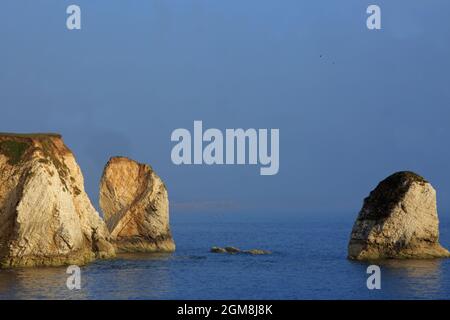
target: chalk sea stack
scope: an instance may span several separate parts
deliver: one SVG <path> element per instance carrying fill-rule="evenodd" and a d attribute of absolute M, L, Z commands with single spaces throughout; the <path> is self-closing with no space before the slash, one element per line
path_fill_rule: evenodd
<path fill-rule="evenodd" d="M 97 258 L 109 258 L 115 255 L 114 247 L 109 241 L 109 233 L 104 222 L 94 208 L 84 190 L 84 182 L 82 174 L 73 154 L 64 143 L 59 134 L 0 134 L 0 263 L 2 267 L 29 266 L 52 266 L 68 264 L 84 264 Z"/>
<path fill-rule="evenodd" d="M 100 185 L 100 206 L 103 212 L 106 223 L 116 248 L 120 252 L 170 252 L 175 250 L 175 245 L 171 235 L 169 223 L 169 210 L 168 193 L 166 187 L 160 178 L 149 165 L 139 163 L 126 157 L 112 157 L 105 166 Z"/>
<path fill-rule="evenodd" d="M 430 183 L 416 173 L 404 171 L 395 173 L 379 183 L 376 187 L 364 201 L 362 208 L 353 227 L 348 248 L 348 258 L 359 260 L 370 260 L 392 258 L 412 258 L 419 259 L 449 257 L 450 253 L 439 244 L 439 223 L 436 202 L 436 192 Z"/>

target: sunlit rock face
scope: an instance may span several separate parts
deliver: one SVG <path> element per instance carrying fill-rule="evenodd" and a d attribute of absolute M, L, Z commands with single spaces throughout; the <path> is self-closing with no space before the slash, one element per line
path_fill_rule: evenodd
<path fill-rule="evenodd" d="M 105 167 L 100 185 L 100 206 L 117 250 L 121 252 L 170 252 L 175 250 L 175 245 L 171 235 L 169 223 L 169 206 L 167 189 L 162 181 L 149 165 L 142 164 L 125 157 L 112 157 Z"/>
<path fill-rule="evenodd" d="M 109 241 L 110 236 L 105 224 L 92 205 L 84 189 L 84 180 L 80 169 L 72 153 L 65 145 L 60 135 L 54 134 L 0 134 L 0 262 L 2 267 L 29 266 L 52 266 L 68 264 L 83 264 L 98 258 L 106 258 L 115 256 L 115 249 Z"/>
<path fill-rule="evenodd" d="M 436 202 L 436 192 L 430 183 L 420 176 L 412 172 L 399 172 L 390 176 L 381 182 L 377 186 L 364 201 L 363 206 L 353 227 L 348 248 L 348 255 L 349 259 L 364 260 L 392 258 L 428 258 L 449 257 L 450 253 L 439 244 L 439 223 Z"/>

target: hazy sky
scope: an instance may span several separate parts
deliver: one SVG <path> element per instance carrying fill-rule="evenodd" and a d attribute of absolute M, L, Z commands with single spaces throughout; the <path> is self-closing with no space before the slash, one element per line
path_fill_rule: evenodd
<path fill-rule="evenodd" d="M 93 201 L 97 202 L 98 184 L 104 165 L 110 156 L 123 155 L 151 164 L 168 186 L 173 212 L 196 211 L 250 212 L 271 214 L 294 213 L 344 213 L 356 215 L 364 198 L 379 180 L 398 170 L 414 170 L 430 180 L 438 192 L 440 214 L 450 214 L 450 32 L 450 1 L 361 1 L 235 0 L 49 1 L 2 0 L 0 4 L 0 131 L 27 132 L 59 132 L 75 154 L 84 173 L 87 189 Z M 202 120 L 205 128 L 280 128 L 280 172 L 274 176 L 260 176 L 257 166 L 174 166 L 171 161 L 171 132 L 178 127 L 192 129 L 194 120 Z M 366 7 L 374 2 L 382 8 L 382 31 L 369 31 L 366 27 Z M 82 8 L 82 31 L 66 30 L 66 6 L 77 3 Z"/>

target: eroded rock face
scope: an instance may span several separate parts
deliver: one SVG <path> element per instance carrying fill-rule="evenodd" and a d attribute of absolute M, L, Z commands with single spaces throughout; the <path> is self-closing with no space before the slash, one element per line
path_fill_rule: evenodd
<path fill-rule="evenodd" d="M 107 225 L 118 251 L 125 252 L 169 252 L 175 250 L 175 245 L 171 235 L 169 224 L 169 210 L 168 195 L 165 185 L 149 165 L 142 164 L 124 157 L 112 157 L 105 167 L 100 186 L 100 205 Z"/>
<path fill-rule="evenodd" d="M 349 259 L 365 260 L 389 258 L 426 258 L 449 257 L 450 253 L 439 244 L 439 223 L 436 204 L 436 191 L 425 179 L 412 172 L 399 172 L 390 176 L 381 182 L 377 186 L 364 201 L 363 206 L 353 227 L 348 248 L 348 255 Z"/>
<path fill-rule="evenodd" d="M 53 134 L 0 134 L 0 262 L 3 267 L 26 266 L 49 266 L 69 264 L 84 264 L 96 258 L 107 258 L 115 255 L 115 249 L 109 241 L 109 233 L 105 224 L 92 205 L 84 189 L 83 177 L 72 153 L 65 145 L 60 135 Z"/>

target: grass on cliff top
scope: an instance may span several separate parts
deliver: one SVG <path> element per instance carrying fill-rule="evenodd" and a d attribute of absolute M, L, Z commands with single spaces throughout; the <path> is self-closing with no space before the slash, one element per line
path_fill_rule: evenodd
<path fill-rule="evenodd" d="M 22 158 L 23 155 L 30 145 L 30 143 L 11 140 L 7 140 L 5 141 L 1 141 L 0 144 L 0 154 L 2 154 L 9 158 L 8 162 L 12 165 L 15 165 L 19 163 Z"/>
<path fill-rule="evenodd" d="M 402 172 L 397 172 L 391 175 L 379 183 L 377 186 L 364 201 L 364 208 L 368 208 L 364 212 L 363 219 L 377 220 L 385 218 L 389 216 L 393 209 L 402 200 L 409 189 L 412 183 L 416 182 L 422 185 L 429 183 L 422 176 L 410 171 L 400 171 Z"/>
<path fill-rule="evenodd" d="M 0 137 L 10 137 L 15 138 L 13 137 L 22 138 L 43 138 L 52 137 L 59 138 L 63 137 L 59 134 L 57 133 L 10 133 L 0 132 Z"/>
<path fill-rule="evenodd" d="M 27 139 L 33 139 L 46 140 L 49 138 L 61 138 L 61 135 L 56 133 L 10 133 L 0 132 L 0 154 L 4 155 L 9 159 L 8 164 L 15 165 L 19 163 L 27 149 L 31 146 L 31 141 Z"/>
<path fill-rule="evenodd" d="M 411 182 L 428 183 L 428 182 L 425 178 L 414 172 L 410 171 L 401 171 L 393 174 L 388 177 L 381 182 L 380 184 L 385 184 L 389 186 L 391 188 L 395 188 L 399 186 L 404 185 L 404 182 Z"/>

